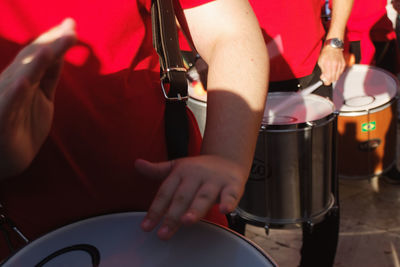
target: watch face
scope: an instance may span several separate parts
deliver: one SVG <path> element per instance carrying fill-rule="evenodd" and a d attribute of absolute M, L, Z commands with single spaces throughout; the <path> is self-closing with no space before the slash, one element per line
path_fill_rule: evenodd
<path fill-rule="evenodd" d="M 344 46 L 343 40 L 342 42 L 341 40 L 337 38 L 333 38 L 328 40 L 327 39 L 326 44 L 327 44 L 335 48 L 343 48 Z"/>
<path fill-rule="evenodd" d="M 338 39 L 333 39 L 332 42 L 333 40 L 333 45 L 336 47 L 342 47 L 343 45 L 343 43 Z"/>

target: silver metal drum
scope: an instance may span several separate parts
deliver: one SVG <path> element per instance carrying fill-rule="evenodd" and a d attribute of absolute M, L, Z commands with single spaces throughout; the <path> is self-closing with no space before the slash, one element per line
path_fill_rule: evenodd
<path fill-rule="evenodd" d="M 332 181 L 334 175 L 333 164 L 335 151 L 333 143 L 336 134 L 335 125 L 337 116 L 333 103 L 327 99 L 313 94 L 305 96 L 294 92 L 274 92 L 268 94 L 264 118 L 259 134 L 252 168 L 244 194 L 236 211 L 240 217 L 252 224 L 261 224 L 273 228 L 296 226 L 302 222 L 313 223 L 320 221 L 333 205 L 334 199 L 331 189 Z"/>
<path fill-rule="evenodd" d="M 197 72 L 195 68 L 191 68 L 188 74 L 190 78 L 188 85 L 188 90 L 189 98 L 187 104 L 189 108 L 193 113 L 196 119 L 202 136 L 204 135 L 205 126 L 206 122 L 207 97 L 207 92 L 204 88 L 200 80 L 199 74 Z"/>

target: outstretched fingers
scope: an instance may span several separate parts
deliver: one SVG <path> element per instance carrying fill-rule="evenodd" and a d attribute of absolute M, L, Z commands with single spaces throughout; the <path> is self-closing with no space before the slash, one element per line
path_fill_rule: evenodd
<path fill-rule="evenodd" d="M 182 216 L 182 222 L 187 225 L 192 224 L 196 222 L 205 216 L 209 209 L 217 202 L 219 195 L 220 187 L 215 184 L 210 183 L 206 183 L 199 187 L 198 191 L 194 194 L 195 196 L 190 206 Z"/>
<path fill-rule="evenodd" d="M 160 239 L 166 240 L 172 237 L 182 225 L 189 225 L 195 223 L 205 216 L 214 204 L 220 202 L 220 210 L 224 213 L 228 213 L 234 210 L 244 189 L 243 188 L 244 180 L 242 176 L 242 172 L 232 164 L 225 160 L 214 156 L 201 156 L 197 157 L 181 159 L 172 162 L 152 163 L 138 159 L 135 164 L 137 170 L 143 174 L 158 179 L 165 179 L 155 197 L 141 226 L 146 231 L 152 231 L 157 225 L 161 224 L 157 232 Z"/>
<path fill-rule="evenodd" d="M 32 64 L 30 68 L 30 73 L 34 73 L 35 69 L 39 69 L 42 70 L 40 75 L 30 75 L 30 78 L 34 84 L 38 78 L 40 82 L 39 86 L 49 100 L 54 98 L 54 90 L 60 75 L 62 67 L 63 57 L 67 50 L 73 46 L 76 42 L 75 23 L 72 19 L 65 19 L 62 23 L 42 35 L 32 43 L 33 45 L 37 45 L 40 52 L 42 52 L 38 54 L 42 56 L 33 61 L 37 64 Z M 26 56 L 24 60 L 27 60 Z"/>
<path fill-rule="evenodd" d="M 76 34 L 75 29 L 76 25 L 74 20 L 70 18 L 67 18 L 58 25 L 54 27 L 46 32 L 42 34 L 36 39 L 31 43 L 34 45 L 43 45 L 50 44 L 52 49 L 53 55 L 55 58 L 60 57 L 66 52 L 69 47 L 75 43 L 76 39 Z"/>
<path fill-rule="evenodd" d="M 148 231 L 152 231 L 161 220 L 169 206 L 172 200 L 172 196 L 171 192 L 176 191 L 180 183 L 180 178 L 171 177 L 165 180 L 158 191 L 151 205 L 143 222 L 142 221 L 142 226 L 143 230 Z"/>
<path fill-rule="evenodd" d="M 219 206 L 221 213 L 227 214 L 234 211 L 238 204 L 243 193 L 243 192 L 244 191 L 237 187 L 231 186 L 227 186 L 221 193 L 220 198 L 220 202 Z"/>
<path fill-rule="evenodd" d="M 142 224 L 142 228 L 146 231 L 150 231 L 154 229 L 158 223 L 162 221 L 160 228 L 158 230 L 158 235 L 160 239 L 166 240 L 172 237 L 184 222 L 182 218 L 187 211 L 194 200 L 197 192 L 201 186 L 201 181 L 196 179 L 191 179 L 187 177 L 182 177 L 177 173 L 171 173 L 161 186 Z"/>
<path fill-rule="evenodd" d="M 19 84 L 26 84 L 28 88 L 40 87 L 49 99 L 53 99 L 55 85 L 57 83 L 61 68 L 62 58 L 66 51 L 76 43 L 75 22 L 71 19 L 66 19 L 59 25 L 44 33 L 31 43 L 22 49 L 10 66 L 5 71 L 3 77 L 14 81 L 20 80 Z"/>

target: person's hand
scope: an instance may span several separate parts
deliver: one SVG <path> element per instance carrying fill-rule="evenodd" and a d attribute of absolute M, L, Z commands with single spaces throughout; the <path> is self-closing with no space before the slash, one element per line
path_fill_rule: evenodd
<path fill-rule="evenodd" d="M 225 214 L 233 211 L 237 205 L 243 193 L 245 181 L 247 176 L 239 166 L 218 156 L 203 155 L 201 156 L 184 158 L 160 163 L 152 163 L 142 160 L 137 160 L 135 164 L 137 170 L 143 174 L 150 177 L 164 180 L 141 226 L 146 231 L 151 231 L 162 221 L 161 225 L 158 231 L 159 238 L 165 240 L 171 238 L 181 225 L 190 225 L 200 220 L 215 203 L 219 203 L 220 211 Z"/>
<path fill-rule="evenodd" d="M 75 22 L 71 19 L 66 19 L 59 25 L 41 35 L 29 45 L 22 49 L 13 61 L 0 75 L 0 178 L 11 176 L 23 171 L 32 161 L 50 131 L 53 115 L 53 99 L 62 64 L 64 54 L 76 41 Z"/>
<path fill-rule="evenodd" d="M 321 70 L 321 74 L 320 78 L 324 83 L 324 85 L 329 85 L 334 82 L 338 80 L 340 76 L 343 72 L 346 66 L 346 64 L 343 53 L 342 49 L 335 48 L 328 46 L 324 46 L 322 50 L 318 60 L 318 64 Z"/>
<path fill-rule="evenodd" d="M 400 13 L 400 0 L 392 0 L 391 2 L 393 7 L 397 13 Z"/>

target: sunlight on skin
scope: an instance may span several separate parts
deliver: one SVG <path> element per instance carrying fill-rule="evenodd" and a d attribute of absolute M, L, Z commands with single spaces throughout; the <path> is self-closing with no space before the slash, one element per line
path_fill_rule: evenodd
<path fill-rule="evenodd" d="M 70 18 L 66 18 L 61 24 L 55 27 L 49 31 L 39 36 L 33 43 L 36 44 L 47 44 L 63 36 L 70 35 L 75 35 L 74 29 L 75 27 L 75 22 L 74 20 Z"/>
<path fill-rule="evenodd" d="M 44 45 L 49 44 L 62 37 L 65 36 L 71 35 L 71 36 L 75 35 L 75 22 L 74 20 L 70 18 L 66 18 L 61 24 L 53 28 L 47 32 L 41 35 L 35 40 L 34 40 L 33 44 L 42 45 Z M 22 65 L 26 65 L 32 62 L 35 56 L 34 54 L 26 56 L 22 61 Z"/>
<path fill-rule="evenodd" d="M 26 57 L 22 60 L 22 64 L 25 65 L 31 63 L 34 58 L 34 57 L 35 56 L 31 55 Z"/>
<path fill-rule="evenodd" d="M 33 44 L 42 45 L 44 45 L 49 44 L 62 37 L 70 35 L 73 36 L 75 35 L 75 22 L 74 20 L 70 18 L 66 18 L 61 24 L 53 28 L 47 32 L 41 35 L 35 40 L 34 40 Z M 35 56 L 36 55 L 28 55 L 22 60 L 22 64 L 25 65 L 31 63 Z"/>

